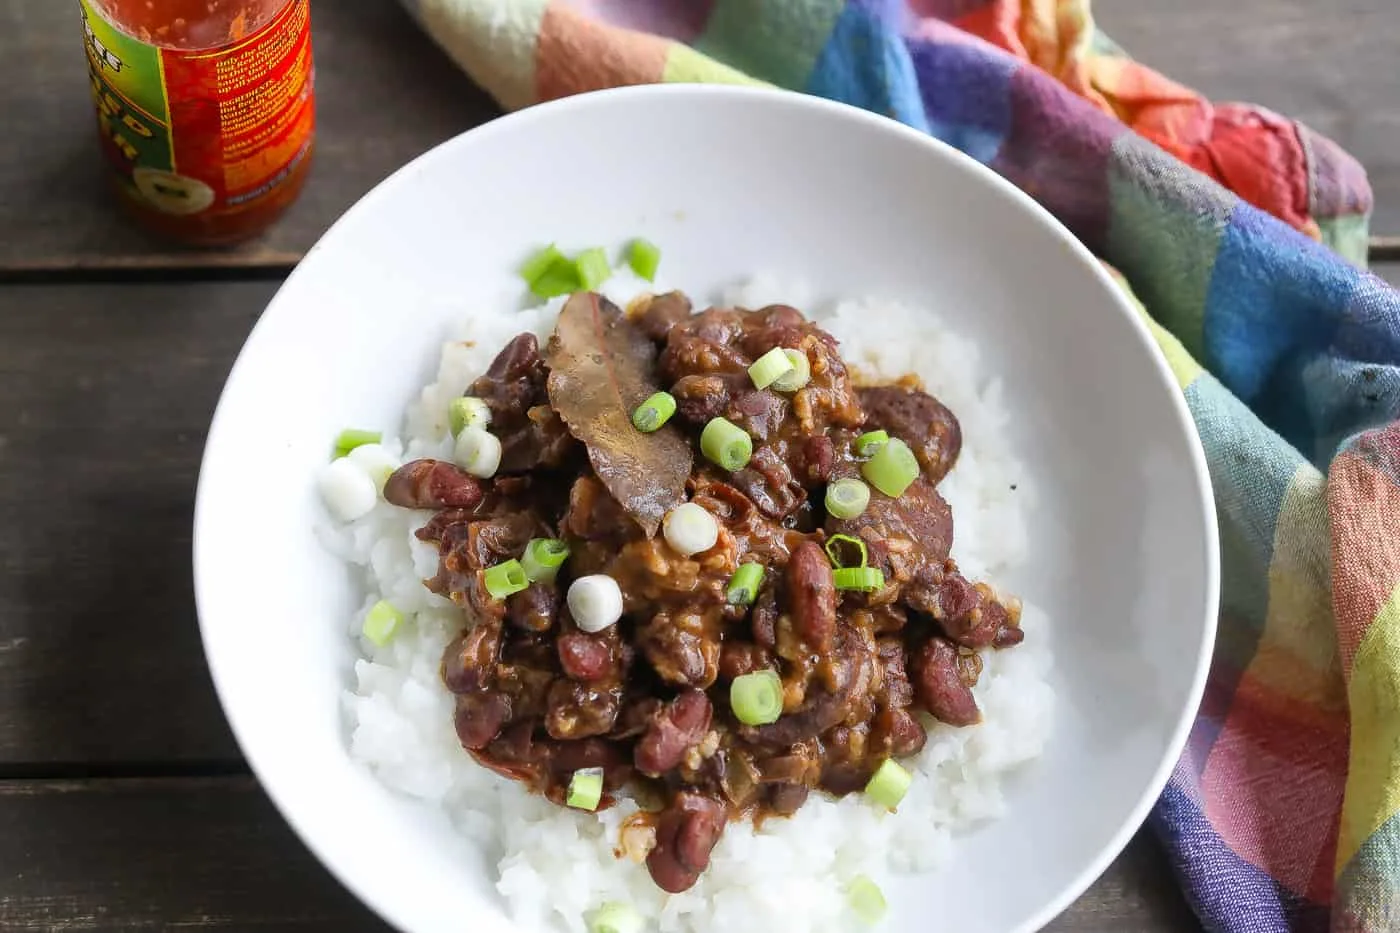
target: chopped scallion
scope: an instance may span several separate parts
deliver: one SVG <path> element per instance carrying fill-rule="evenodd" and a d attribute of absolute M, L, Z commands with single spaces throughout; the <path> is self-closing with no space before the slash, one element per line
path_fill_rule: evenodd
<path fill-rule="evenodd" d="M 384 646 L 393 636 L 404 619 L 403 613 L 387 601 L 381 600 L 367 612 L 363 625 L 363 635 L 377 646 Z"/>
<path fill-rule="evenodd" d="M 878 804 L 892 810 L 902 801 L 913 781 L 913 776 L 907 770 L 891 759 L 886 759 L 876 771 L 865 788 L 865 794 Z"/>
<path fill-rule="evenodd" d="M 638 407 L 632 416 L 632 422 L 635 428 L 644 433 L 653 433 L 666 424 L 674 414 L 677 408 L 676 399 L 665 391 L 654 394 Z"/>
<path fill-rule="evenodd" d="M 680 504 L 664 516 L 662 529 L 664 540 L 678 553 L 687 557 L 706 551 L 715 546 L 718 539 L 719 528 L 718 521 L 702 506 L 693 502 Z"/>
<path fill-rule="evenodd" d="M 390 476 L 402 465 L 400 459 L 392 454 L 382 444 L 368 444 L 354 448 L 347 456 L 348 461 L 360 467 L 373 481 L 377 490 L 381 493 Z"/>
<path fill-rule="evenodd" d="M 761 670 L 742 675 L 732 682 L 730 692 L 731 707 L 736 718 L 743 724 L 753 726 L 766 725 L 779 720 L 783 709 L 783 687 L 779 675 L 774 670 Z"/>
<path fill-rule="evenodd" d="M 509 560 L 484 570 L 484 583 L 487 591 L 493 599 L 502 600 L 529 587 L 530 583 L 520 560 Z"/>
<path fill-rule="evenodd" d="M 864 433 L 857 437 L 854 443 L 854 452 L 857 457 L 867 458 L 873 456 L 889 439 L 888 433 L 882 429 Z"/>
<path fill-rule="evenodd" d="M 364 516 L 374 508 L 379 498 L 379 492 L 374 479 L 350 458 L 343 457 L 331 461 L 322 468 L 317 479 L 317 484 L 327 509 L 341 522 L 351 522 Z"/>
<path fill-rule="evenodd" d="M 617 623 L 623 613 L 624 605 L 620 587 L 614 579 L 604 574 L 595 574 L 578 578 L 571 584 L 566 597 L 567 606 L 576 626 L 582 631 L 592 634 L 600 632 Z"/>
<path fill-rule="evenodd" d="M 888 496 L 898 498 L 919 475 L 920 467 L 914 454 L 905 442 L 897 438 L 892 438 L 877 449 L 872 457 L 861 466 L 862 474 L 869 483 Z"/>
<path fill-rule="evenodd" d="M 884 585 L 883 573 L 879 568 L 867 566 L 838 568 L 833 571 L 833 581 L 835 588 L 839 591 L 850 591 L 873 592 L 882 589 Z"/>
<path fill-rule="evenodd" d="M 379 444 L 382 440 L 382 432 L 354 429 L 346 429 L 339 434 L 335 443 L 336 458 L 344 457 L 356 448 L 371 444 Z"/>
<path fill-rule="evenodd" d="M 612 271 L 605 251 L 601 248 L 591 248 L 580 253 L 575 260 L 581 289 L 592 291 L 612 276 Z"/>
<path fill-rule="evenodd" d="M 846 891 L 849 904 L 859 920 L 868 925 L 878 924 L 883 918 L 887 909 L 887 903 L 881 890 L 875 882 L 865 875 L 859 875 L 847 885 Z"/>
<path fill-rule="evenodd" d="M 591 811 L 596 810 L 601 800 L 604 782 L 604 773 L 602 768 L 592 768 L 575 771 L 570 780 L 566 802 L 569 807 Z"/>
<path fill-rule="evenodd" d="M 807 385 L 810 380 L 810 363 L 805 353 L 799 350 L 787 348 L 782 351 L 793 367 L 775 380 L 771 387 L 778 392 L 787 393 L 795 392 Z"/>
<path fill-rule="evenodd" d="M 755 602 L 760 588 L 765 577 L 764 567 L 760 564 L 751 562 L 741 565 L 732 576 L 727 586 L 726 595 L 727 602 L 732 605 L 751 605 Z"/>
<path fill-rule="evenodd" d="M 490 424 L 491 418 L 490 408 L 485 401 L 476 397 L 466 396 L 453 399 L 449 406 L 449 417 L 451 433 L 455 439 L 466 427 L 486 428 Z"/>
<path fill-rule="evenodd" d="M 457 435 L 454 450 L 454 461 L 471 475 L 482 478 L 492 478 L 499 468 L 503 451 L 502 445 L 499 439 L 482 427 L 468 426 Z"/>
<path fill-rule="evenodd" d="M 577 263 L 559 253 L 529 284 L 530 290 L 538 297 L 545 299 L 575 293 L 583 288 Z"/>
<path fill-rule="evenodd" d="M 661 255 L 659 248 L 647 240 L 639 238 L 632 241 L 628 253 L 628 262 L 634 273 L 647 281 L 654 281 L 655 275 L 658 269 Z"/>
<path fill-rule="evenodd" d="M 833 517 L 843 520 L 855 518 L 864 512 L 870 502 L 870 489 L 864 482 L 853 478 L 843 478 L 830 484 L 827 489 L 825 499 L 826 510 Z"/>
<path fill-rule="evenodd" d="M 829 559 L 834 567 L 839 568 L 856 566 L 863 567 L 868 564 L 868 552 L 866 544 L 860 537 L 842 534 L 832 535 L 825 545 L 825 549 Z M 856 555 L 854 563 L 849 557 L 852 548 Z"/>
<path fill-rule="evenodd" d="M 559 251 L 555 245 L 551 244 L 533 254 L 520 268 L 520 274 L 527 284 L 532 286 L 541 276 L 557 262 L 561 261 L 567 261 L 563 253 Z"/>
<path fill-rule="evenodd" d="M 605 251 L 601 248 L 589 248 L 570 258 L 551 245 L 532 256 L 521 268 L 521 275 L 536 296 L 547 299 L 583 290 L 594 290 L 610 278 L 613 271 Z"/>
<path fill-rule="evenodd" d="M 732 472 L 743 468 L 752 456 L 753 449 L 752 440 L 746 432 L 723 417 L 716 417 L 707 423 L 701 434 L 701 451 L 708 459 L 723 469 Z"/>
<path fill-rule="evenodd" d="M 782 376 L 790 372 L 793 368 L 793 363 L 785 354 L 783 348 L 776 347 L 761 355 L 748 369 L 748 373 L 755 387 L 760 390 L 767 388 Z"/>
<path fill-rule="evenodd" d="M 618 902 L 610 902 L 584 915 L 588 933 L 643 933 L 645 921 L 640 912 L 629 904 Z"/>
<path fill-rule="evenodd" d="M 532 539 L 527 545 L 521 559 L 521 565 L 529 581 L 551 583 L 556 579 L 559 570 L 570 554 L 569 546 L 561 539 Z"/>

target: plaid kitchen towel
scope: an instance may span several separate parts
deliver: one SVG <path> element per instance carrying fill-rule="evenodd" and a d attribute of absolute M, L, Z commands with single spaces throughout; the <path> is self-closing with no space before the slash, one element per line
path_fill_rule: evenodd
<path fill-rule="evenodd" d="M 1301 125 L 1256 107 L 1215 104 L 1135 62 L 1096 28 L 1082 0 L 403 0 L 442 47 L 507 109 L 611 85 L 661 82 L 769 83 L 859 105 L 929 132 L 997 170 L 1041 201 L 1119 273 L 1139 300 L 1188 400 L 1208 457 L 1221 528 L 1224 596 L 1215 662 L 1191 739 L 1152 818 L 1194 908 L 1211 933 L 1400 930 L 1400 421 L 1400 295 L 1362 270 L 1371 196 L 1363 171 L 1345 152 Z"/>

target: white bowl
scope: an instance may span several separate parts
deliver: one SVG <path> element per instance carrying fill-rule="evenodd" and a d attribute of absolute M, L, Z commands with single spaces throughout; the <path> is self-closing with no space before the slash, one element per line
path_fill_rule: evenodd
<path fill-rule="evenodd" d="M 210 431 L 197 500 L 194 569 L 204 647 L 224 709 L 250 764 L 287 820 L 334 875 L 388 921 L 406 931 L 514 931 L 493 888 L 491 866 L 437 812 L 395 796 L 349 759 L 341 701 L 357 650 L 345 627 L 359 600 L 346 573 L 312 534 L 322 515 L 311 478 L 326 459 L 327 440 L 345 425 L 397 425 L 405 403 L 431 378 L 439 343 L 468 314 L 505 314 L 519 299 L 519 259 L 544 241 L 576 248 L 647 236 L 662 246 L 671 283 L 700 295 L 754 271 L 801 277 L 827 296 L 884 296 L 937 304 L 954 328 L 980 342 L 984 370 L 1002 378 L 1017 446 L 1033 465 L 1042 503 L 1030 527 L 1032 561 L 1007 584 L 1041 604 L 1052 616 L 1057 714 L 1047 754 L 1010 788 L 1007 816 L 962 839 L 950 868 L 893 889 L 889 931 L 923 931 L 931 908 L 945 929 L 976 933 L 1035 930 L 1083 892 L 1121 850 L 1165 784 L 1200 698 L 1213 641 L 1218 589 L 1217 539 L 1205 462 L 1180 392 L 1144 325 L 1088 251 L 1025 194 L 956 151 L 885 118 L 793 93 L 672 85 L 579 96 L 510 115 L 443 145 L 391 177 L 337 223 L 293 274 L 258 323 L 231 374 Z"/>

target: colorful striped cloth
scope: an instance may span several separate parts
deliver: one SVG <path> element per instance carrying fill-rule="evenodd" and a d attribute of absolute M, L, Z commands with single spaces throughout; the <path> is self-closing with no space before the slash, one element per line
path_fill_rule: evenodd
<path fill-rule="evenodd" d="M 1135 62 L 1095 27 L 1084 0 L 403 0 L 442 47 L 507 109 L 616 84 L 694 81 L 768 83 L 856 104 L 929 132 L 996 169 L 1041 201 L 1130 283 L 1180 381 L 1208 455 L 1221 526 L 1224 584 L 1217 653 L 1206 696 L 1185 753 L 1151 818 L 1191 903 L 1208 931 L 1400 931 L 1400 422 L 1400 295 L 1361 269 L 1372 196 L 1361 167 L 1332 143 L 1291 120 L 1247 105 L 1216 105 Z"/>

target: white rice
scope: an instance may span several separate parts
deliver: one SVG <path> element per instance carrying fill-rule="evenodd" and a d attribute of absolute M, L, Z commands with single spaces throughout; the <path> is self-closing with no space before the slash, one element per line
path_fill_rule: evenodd
<path fill-rule="evenodd" d="M 1051 730 L 1053 694 L 1046 680 L 1051 661 L 1046 618 L 1026 599 L 1023 646 L 989 654 L 976 694 L 985 722 L 962 730 L 934 724 L 924 752 L 910 763 L 916 779 L 896 814 L 881 813 L 856 794 L 839 801 L 814 794 L 792 819 L 769 819 L 758 832 L 749 823 L 730 823 L 713 854 L 711 866 L 690 891 L 669 897 L 655 887 L 644 866 L 614 857 L 618 826 L 635 808 L 625 803 L 598 815 L 560 808 L 477 765 L 459 746 L 452 723 L 453 699 L 438 679 L 441 654 L 460 626 L 460 612 L 421 585 L 436 570 L 436 549 L 412 537 L 427 517 L 381 503 L 352 524 L 320 529 L 325 544 L 363 571 L 364 607 L 347 625 L 364 655 L 355 665 L 355 687 L 346 697 L 352 755 L 397 792 L 440 806 L 498 864 L 497 888 L 522 929 L 584 933 L 584 913 L 606 901 L 622 900 L 637 906 L 665 933 L 806 931 L 835 933 L 859 928 L 845 902 L 844 885 L 861 873 L 882 884 L 902 872 L 936 870 L 953 852 L 957 836 L 1005 813 L 1002 780 L 1040 754 Z M 828 309 L 813 307 L 794 284 L 754 280 L 720 298 L 746 308 L 782 301 L 800 308 L 841 340 L 843 357 L 867 376 L 916 375 L 960 417 L 965 442 L 958 465 L 940 486 L 956 517 L 954 555 L 968 577 L 994 582 L 1026 558 L 1026 520 L 1034 504 L 1031 477 L 1011 450 L 998 380 L 980 374 L 977 347 L 946 330 L 930 310 L 882 302 L 847 302 Z M 451 456 L 445 412 L 511 337 L 527 329 L 547 338 L 562 298 L 537 309 L 475 317 L 461 342 L 445 345 L 437 378 L 408 409 L 403 440 L 387 440 L 385 446 L 402 458 Z M 359 635 L 364 611 L 380 599 L 388 599 L 410 617 L 387 647 L 377 648 Z M 604 291 L 623 304 L 641 289 L 635 280 L 615 279 Z"/>

